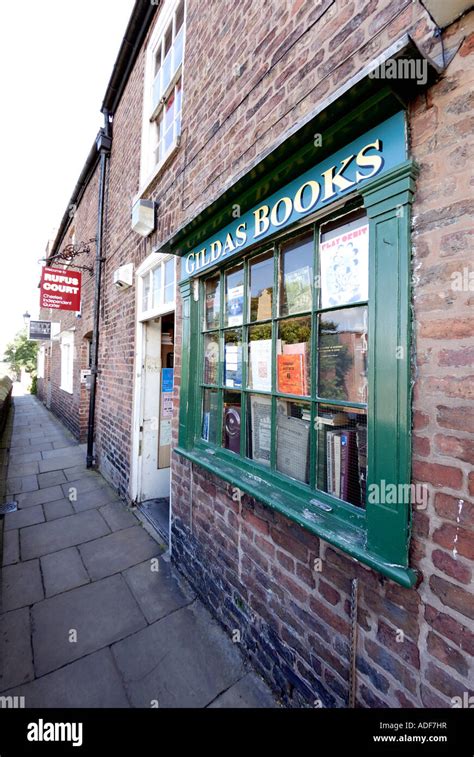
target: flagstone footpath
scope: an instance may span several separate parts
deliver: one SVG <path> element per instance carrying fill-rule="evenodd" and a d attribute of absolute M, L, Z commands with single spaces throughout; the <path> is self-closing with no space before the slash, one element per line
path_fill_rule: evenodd
<path fill-rule="evenodd" d="M 25 708 L 46 707 L 164 707 L 247 707 L 270 708 L 278 706 L 269 690 L 241 656 L 237 644 L 233 644 L 170 563 L 163 545 L 154 540 L 98 472 L 85 469 L 85 445 L 80 445 L 64 427 L 33 395 L 14 396 L 14 405 L 0 445 L 0 502 L 17 500 L 18 510 L 2 517 L 3 533 L 0 620 L 0 706 L 10 706 L 5 697 L 24 697 Z"/>

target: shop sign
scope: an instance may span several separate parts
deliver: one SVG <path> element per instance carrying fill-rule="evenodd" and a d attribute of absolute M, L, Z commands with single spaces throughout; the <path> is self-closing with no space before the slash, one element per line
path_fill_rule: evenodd
<path fill-rule="evenodd" d="M 29 328 L 28 339 L 42 341 L 51 339 L 51 321 L 45 321 L 29 320 Z"/>
<path fill-rule="evenodd" d="M 195 250 L 183 256 L 182 267 L 182 281 L 236 255 L 255 243 L 260 241 L 330 204 L 341 197 L 357 189 L 359 185 L 393 168 L 407 158 L 404 111 L 396 114 L 309 170 L 233 221 Z"/>
<path fill-rule="evenodd" d="M 58 310 L 76 311 L 80 311 L 81 305 L 81 272 L 45 267 L 42 270 L 40 289 L 40 307 Z"/>

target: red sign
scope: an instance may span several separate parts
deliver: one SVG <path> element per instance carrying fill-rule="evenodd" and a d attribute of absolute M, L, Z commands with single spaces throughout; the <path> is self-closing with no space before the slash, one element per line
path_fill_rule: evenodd
<path fill-rule="evenodd" d="M 59 310 L 80 311 L 81 305 L 81 274 L 80 272 L 44 267 L 42 270 L 40 294 L 40 307 Z"/>

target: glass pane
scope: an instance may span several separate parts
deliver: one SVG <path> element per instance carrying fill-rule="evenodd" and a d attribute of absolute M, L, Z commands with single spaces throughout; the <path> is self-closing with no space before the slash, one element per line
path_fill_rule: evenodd
<path fill-rule="evenodd" d="M 336 307 L 350 303 L 368 300 L 368 264 L 369 230 L 367 218 L 358 214 L 358 218 L 349 221 L 342 225 L 324 227 L 324 231 L 321 235 L 320 250 L 321 308 Z"/>
<path fill-rule="evenodd" d="M 240 265 L 225 274 L 225 325 L 232 326 L 242 325 L 243 320 L 244 278 L 244 273 L 243 266 Z"/>
<path fill-rule="evenodd" d="M 282 246 L 281 258 L 280 301 L 280 315 L 286 315 L 311 310 L 312 306 L 313 251 L 313 234 L 305 235 Z"/>
<path fill-rule="evenodd" d="M 310 429 L 310 404 L 305 402 L 279 400 L 277 404 L 277 470 L 285 475 L 309 484 L 309 451 Z"/>
<path fill-rule="evenodd" d="M 364 507 L 366 500 L 367 456 L 367 418 L 365 410 L 348 407 L 339 407 L 320 404 L 315 421 L 318 439 L 317 488 L 354 505 Z"/>
<path fill-rule="evenodd" d="M 181 132 L 181 121 L 182 99 L 182 89 L 181 80 L 176 84 L 175 94 L 176 98 L 175 109 L 175 137 L 179 136 Z"/>
<path fill-rule="evenodd" d="M 319 364 L 318 387 L 318 395 L 324 398 L 366 403 L 368 378 L 367 369 L 367 321 L 368 313 L 367 306 L 320 313 L 319 320 L 318 359 Z"/>
<path fill-rule="evenodd" d="M 277 352 L 277 391 L 290 394 L 307 396 L 311 393 L 310 378 L 311 352 L 311 317 L 307 316 L 280 321 L 278 329 Z"/>
<path fill-rule="evenodd" d="M 218 444 L 218 391 L 205 389 L 203 392 L 203 409 L 202 430 L 201 434 L 203 439 L 211 443 Z"/>
<path fill-rule="evenodd" d="M 153 307 L 156 307 L 162 304 L 161 281 L 161 264 L 158 267 L 154 269 L 152 273 L 153 281 Z"/>
<path fill-rule="evenodd" d="M 214 328 L 219 326 L 220 304 L 220 277 L 218 275 L 205 281 L 205 319 L 206 329 Z"/>
<path fill-rule="evenodd" d="M 268 253 L 255 259 L 250 263 L 249 270 L 250 298 L 250 321 L 270 319 L 272 315 L 273 285 L 274 269 L 274 260 L 273 253 Z"/>
<path fill-rule="evenodd" d="M 270 465 L 271 442 L 271 398 L 263 395 L 250 395 L 248 398 L 248 423 L 247 456 L 251 459 L 268 466 Z"/>
<path fill-rule="evenodd" d="M 224 383 L 226 387 L 238 388 L 242 388 L 242 336 L 240 330 L 224 332 Z"/>
<path fill-rule="evenodd" d="M 148 274 L 142 278 L 143 285 L 142 296 L 142 311 L 146 311 L 150 309 L 150 274 Z"/>
<path fill-rule="evenodd" d="M 204 336 L 204 356 L 203 379 L 203 384 L 218 384 L 219 351 L 219 337 L 217 333 L 213 333 Z"/>
<path fill-rule="evenodd" d="M 184 22 L 184 0 L 181 1 L 183 2 L 180 2 L 176 11 L 175 30 L 176 35 L 181 28 Z"/>
<path fill-rule="evenodd" d="M 232 451 L 238 454 L 240 453 L 240 438 L 241 416 L 241 398 L 240 393 L 226 391 L 224 394 L 223 415 L 222 442 L 223 447 Z"/>
<path fill-rule="evenodd" d="M 164 302 L 169 303 L 174 301 L 175 277 L 175 263 L 174 258 L 166 261 L 164 266 L 165 270 Z"/>
<path fill-rule="evenodd" d="M 168 50 L 165 45 L 165 57 L 163 62 L 162 71 L 162 92 L 164 93 L 166 89 L 170 83 L 172 76 L 172 57 L 171 42 L 170 38 L 170 47 Z"/>
<path fill-rule="evenodd" d="M 271 324 L 263 324 L 249 327 L 249 347 L 248 368 L 249 372 L 248 379 L 248 386 L 255 390 L 262 391 L 271 391 L 272 383 L 272 329 Z"/>
<path fill-rule="evenodd" d="M 175 39 L 174 48 L 174 73 L 182 63 L 183 59 L 184 35 L 184 29 L 182 29 L 177 35 Z"/>

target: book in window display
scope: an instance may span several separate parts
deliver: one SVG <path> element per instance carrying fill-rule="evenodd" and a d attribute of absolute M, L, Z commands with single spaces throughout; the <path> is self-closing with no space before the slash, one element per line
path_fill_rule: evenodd
<path fill-rule="evenodd" d="M 343 233 L 342 228 L 338 234 L 323 234 L 320 249 L 321 299 L 321 308 L 335 307 L 351 303 L 366 301 L 368 297 L 368 256 L 369 226 L 365 224 L 359 228 Z"/>
<path fill-rule="evenodd" d="M 309 266 L 305 266 L 295 271 L 285 273 L 284 278 L 285 293 L 287 314 L 291 314 L 310 310 L 312 305 L 311 278 L 311 272 Z"/>
<path fill-rule="evenodd" d="M 240 405 L 229 403 L 224 403 L 224 423 L 223 436 L 224 448 L 236 453 L 240 453 L 240 430 L 241 426 Z"/>
<path fill-rule="evenodd" d="M 241 388 L 242 384 L 242 347 L 240 343 L 225 343 L 225 385 L 230 388 Z"/>
<path fill-rule="evenodd" d="M 259 395 L 253 395 L 250 400 L 251 412 L 251 455 L 252 459 L 267 466 L 270 465 L 271 439 L 271 398 Z"/>
<path fill-rule="evenodd" d="M 304 356 L 300 353 L 294 354 L 281 354 L 277 355 L 278 392 L 302 396 L 306 394 L 305 389 L 305 379 Z"/>
<path fill-rule="evenodd" d="M 219 349 L 218 342 L 213 339 L 208 339 L 205 349 L 204 362 L 204 374 L 203 379 L 205 384 L 216 384 L 217 382 L 218 365 L 219 357 Z"/>
<path fill-rule="evenodd" d="M 292 478 L 305 482 L 308 480 L 309 440 L 309 434 L 310 424 L 305 420 L 296 417 L 288 416 L 283 413 L 278 415 L 277 430 L 277 467 L 278 471 Z"/>
<path fill-rule="evenodd" d="M 271 359 L 272 355 L 272 340 L 269 339 L 251 341 L 249 346 L 250 352 L 250 365 L 251 387 L 256 390 L 261 391 L 271 391 L 271 383 L 272 373 L 271 369 L 272 363 Z"/>
<path fill-rule="evenodd" d="M 243 284 L 229 289 L 227 293 L 227 322 L 229 326 L 241 325 L 243 321 L 243 311 L 244 289 Z"/>

